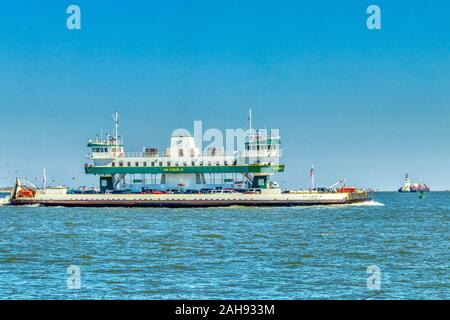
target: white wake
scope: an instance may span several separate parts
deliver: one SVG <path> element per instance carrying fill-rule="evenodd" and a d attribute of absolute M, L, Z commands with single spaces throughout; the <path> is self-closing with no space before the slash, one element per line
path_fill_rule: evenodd
<path fill-rule="evenodd" d="M 372 200 L 367 200 L 369 201 L 359 202 L 358 202 L 350 204 L 348 205 L 355 206 L 386 206 L 383 203 Z"/>
<path fill-rule="evenodd" d="M 5 196 L 7 197 L 1 197 L 0 200 L 0 206 L 5 205 L 7 205 L 9 202 L 9 196 Z"/>

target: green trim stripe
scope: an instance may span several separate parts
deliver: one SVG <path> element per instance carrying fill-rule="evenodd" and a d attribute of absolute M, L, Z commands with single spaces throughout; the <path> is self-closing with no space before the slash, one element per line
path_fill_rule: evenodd
<path fill-rule="evenodd" d="M 86 174 L 166 174 L 189 173 L 269 173 L 284 172 L 284 165 L 241 165 L 219 166 L 187 166 L 169 167 L 165 166 L 157 167 L 146 167 L 126 166 L 122 167 L 100 166 L 92 166 L 86 165 L 85 170 Z"/>

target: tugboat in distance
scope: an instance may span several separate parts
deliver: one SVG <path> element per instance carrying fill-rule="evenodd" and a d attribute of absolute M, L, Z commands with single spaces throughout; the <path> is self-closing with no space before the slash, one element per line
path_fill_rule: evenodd
<path fill-rule="evenodd" d="M 430 188 L 426 184 L 420 183 L 411 182 L 411 178 L 410 180 L 408 173 L 407 175 L 406 173 L 404 181 L 404 185 L 398 189 L 398 192 L 430 192 Z"/>

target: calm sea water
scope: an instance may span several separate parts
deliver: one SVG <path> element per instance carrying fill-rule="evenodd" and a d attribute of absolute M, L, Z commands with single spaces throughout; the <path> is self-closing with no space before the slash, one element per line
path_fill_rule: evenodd
<path fill-rule="evenodd" d="M 435 192 L 420 200 L 416 194 L 377 193 L 371 205 L 326 207 L 186 209 L 115 209 L 16 207 L 0 206 L 0 299 L 7 299 L 208 299 L 365 299 L 427 299 L 450 298 L 449 258 L 450 240 L 450 193 Z M 379 266 L 381 274 L 380 291 L 369 290 L 367 286 L 367 268 L 371 265 Z M 70 264 L 80 266 L 81 289 L 67 289 L 67 268 Z"/>

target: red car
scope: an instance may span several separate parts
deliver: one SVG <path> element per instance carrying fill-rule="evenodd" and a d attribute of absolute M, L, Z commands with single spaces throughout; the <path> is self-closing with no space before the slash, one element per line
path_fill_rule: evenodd
<path fill-rule="evenodd" d="M 165 194 L 166 192 L 160 190 L 154 189 L 148 189 L 150 190 L 145 190 L 140 193 L 142 194 Z"/>

